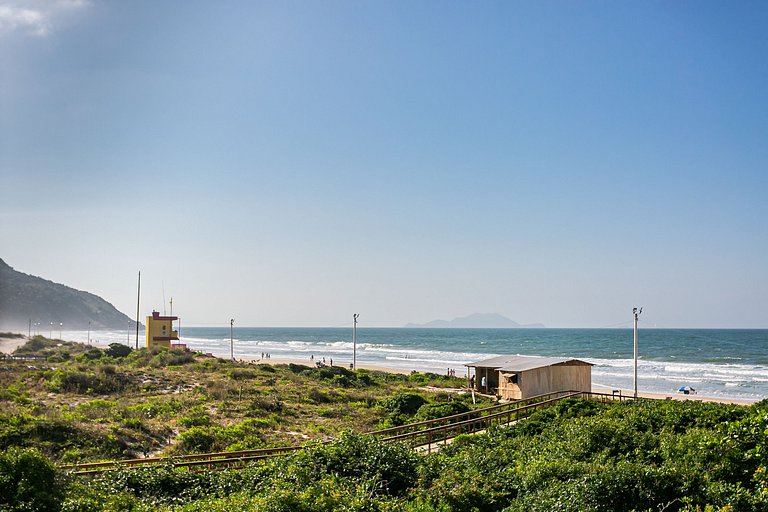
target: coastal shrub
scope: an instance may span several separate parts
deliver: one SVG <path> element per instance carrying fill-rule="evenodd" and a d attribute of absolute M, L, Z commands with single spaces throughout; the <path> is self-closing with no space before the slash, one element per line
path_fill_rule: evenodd
<path fill-rule="evenodd" d="M 248 369 L 239 368 L 235 368 L 230 371 L 229 375 L 232 379 L 237 380 L 251 380 L 256 378 L 256 372 L 252 370 Z"/>
<path fill-rule="evenodd" d="M 114 411 L 117 402 L 100 399 L 95 399 L 88 402 L 80 404 L 77 406 L 76 410 L 85 417 L 89 419 L 96 420 L 105 419 L 111 417 Z"/>
<path fill-rule="evenodd" d="M 40 335 L 36 335 L 28 340 L 25 344 L 15 349 L 14 353 L 19 354 L 27 354 L 39 352 L 48 348 L 52 348 L 57 346 L 57 342 L 46 338 Z"/>
<path fill-rule="evenodd" d="M 149 365 L 157 368 L 162 367 L 183 365 L 195 362 L 195 354 L 189 350 L 179 349 L 170 349 L 162 348 L 149 360 Z"/>
<path fill-rule="evenodd" d="M 58 369 L 51 374 L 48 380 L 48 387 L 53 391 L 92 394 L 107 394 L 121 392 L 131 384 L 130 378 L 125 374 L 116 372 L 115 367 L 106 365 L 93 370 L 83 371 L 68 369 Z"/>
<path fill-rule="evenodd" d="M 85 362 L 97 360 L 101 359 L 104 355 L 103 351 L 97 348 L 93 348 L 76 356 L 75 360 L 79 362 Z"/>
<path fill-rule="evenodd" d="M 460 401 L 452 401 L 448 402 L 426 403 L 419 408 L 413 418 L 413 421 L 424 421 L 467 412 L 471 410 L 466 404 Z"/>
<path fill-rule="evenodd" d="M 117 359 L 124 358 L 131 354 L 133 350 L 130 346 L 124 344 L 118 343 L 111 343 L 104 351 L 107 356 Z"/>
<path fill-rule="evenodd" d="M 194 426 L 179 434 L 179 442 L 176 449 L 182 453 L 203 453 L 228 450 L 241 450 L 261 448 L 265 446 L 264 435 L 264 430 L 268 429 L 272 424 L 270 420 L 263 418 L 249 418 L 239 423 L 225 427 L 211 426 Z"/>
<path fill-rule="evenodd" d="M 427 403 L 427 399 L 418 394 L 409 392 L 402 392 L 394 395 L 388 399 L 382 401 L 381 406 L 388 414 L 387 419 L 388 426 L 397 426 L 406 423 L 423 405 Z"/>
<path fill-rule="evenodd" d="M 265 412 L 274 413 L 278 413 L 282 411 L 284 407 L 283 401 L 279 400 L 278 395 L 271 395 L 269 396 L 258 396 L 253 398 L 249 403 L 247 409 L 247 414 L 251 416 L 256 415 L 260 415 Z"/>
<path fill-rule="evenodd" d="M 403 445 L 384 442 L 380 439 L 373 436 L 344 431 L 337 441 L 325 445 L 319 444 L 311 446 L 297 453 L 291 462 L 303 469 L 311 480 L 317 480 L 327 475 L 336 475 L 353 479 L 357 482 L 372 481 L 376 484 L 371 490 L 373 494 L 402 495 L 415 484 L 418 476 L 419 455 Z"/>
<path fill-rule="evenodd" d="M 34 449 L 24 449 L 12 448 L 0 454 L 0 506 L 0 510 L 11 512 L 34 511 L 56 511 L 60 509 L 63 496 L 63 487 L 54 467 L 44 456 Z"/>
<path fill-rule="evenodd" d="M 179 424 L 185 427 L 201 426 L 210 425 L 210 418 L 207 412 L 203 406 L 195 406 L 186 415 L 178 420 Z"/>

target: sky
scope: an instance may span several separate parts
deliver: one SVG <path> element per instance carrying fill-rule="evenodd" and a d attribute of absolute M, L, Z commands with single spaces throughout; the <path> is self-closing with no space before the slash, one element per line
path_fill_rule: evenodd
<path fill-rule="evenodd" d="M 610 327 L 631 325 L 633 307 L 642 305 L 644 326 L 768 328 L 768 31 L 768 2 L 456 1 L 202 1 L 0 0 L 0 257 L 15 269 L 98 294 L 130 316 L 135 317 L 137 274 L 142 271 L 141 317 L 171 300 L 185 325 L 293 326 L 348 326 L 357 312 L 361 326 L 395 326 L 493 311 L 521 323 L 542 323 L 549 327 Z"/>

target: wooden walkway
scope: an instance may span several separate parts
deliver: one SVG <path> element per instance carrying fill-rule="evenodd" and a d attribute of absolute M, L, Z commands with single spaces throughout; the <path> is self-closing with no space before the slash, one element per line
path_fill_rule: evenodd
<path fill-rule="evenodd" d="M 585 398 L 603 401 L 626 400 L 632 397 L 600 393 L 573 391 L 561 391 L 520 400 L 513 401 L 467 412 L 425 421 L 370 432 L 367 434 L 379 437 L 386 442 L 397 442 L 402 443 L 422 453 L 430 453 L 442 445 L 448 444 L 457 436 L 463 434 L 473 434 L 482 432 L 495 425 L 507 425 L 528 417 L 537 410 L 549 407 L 562 400 L 570 398 Z M 174 467 L 207 468 L 241 467 L 253 462 L 301 450 L 304 446 L 290 446 L 286 447 L 187 455 L 172 457 L 161 457 L 110 461 L 59 466 L 72 475 L 91 475 L 126 467 L 145 467 L 155 465 L 170 465 Z"/>

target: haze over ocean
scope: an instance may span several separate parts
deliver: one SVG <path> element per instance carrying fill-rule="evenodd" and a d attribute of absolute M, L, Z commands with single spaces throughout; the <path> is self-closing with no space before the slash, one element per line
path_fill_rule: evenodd
<path fill-rule="evenodd" d="M 464 363 L 504 354 L 543 356 L 574 357 L 593 363 L 593 386 L 596 391 L 633 388 L 633 334 L 631 329 L 441 329 L 419 328 L 358 328 L 357 362 L 404 369 L 420 369 L 443 373 L 450 367 L 460 375 L 465 373 Z M 701 396 L 754 400 L 768 399 L 768 329 L 654 329 L 639 330 L 639 391 L 673 394 L 680 386 L 692 386 Z M 253 328 L 235 327 L 234 332 L 235 357 L 260 357 L 262 352 L 269 352 L 274 359 L 289 358 L 304 360 L 310 366 L 310 357 L 333 359 L 336 364 L 348 365 L 352 358 L 352 333 L 350 328 Z M 181 340 L 191 349 L 228 357 L 230 348 L 229 327 L 191 327 L 182 329 Z M 135 332 L 96 331 L 90 334 L 101 343 L 135 343 Z M 64 332 L 64 339 L 87 341 L 86 332 Z M 144 345 L 143 332 L 140 332 L 139 345 Z"/>

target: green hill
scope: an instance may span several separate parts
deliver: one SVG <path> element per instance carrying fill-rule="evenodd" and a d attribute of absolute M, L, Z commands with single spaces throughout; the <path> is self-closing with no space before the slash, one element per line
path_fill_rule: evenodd
<path fill-rule="evenodd" d="M 66 330 L 88 329 L 89 325 L 93 329 L 127 329 L 129 322 L 135 329 L 135 322 L 108 302 L 92 293 L 82 291 L 38 277 L 22 273 L 15 270 L 0 259 L 0 329 L 27 331 L 30 319 L 33 323 L 39 322 L 44 326 L 49 326 L 52 321 L 57 327 L 61 322 Z"/>

